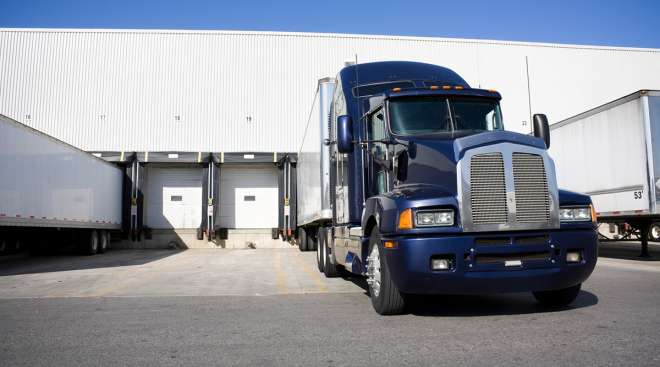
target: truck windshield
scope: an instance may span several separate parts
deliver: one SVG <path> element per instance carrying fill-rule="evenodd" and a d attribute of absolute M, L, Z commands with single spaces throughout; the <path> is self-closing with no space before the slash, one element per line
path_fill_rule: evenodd
<path fill-rule="evenodd" d="M 398 135 L 422 135 L 462 131 L 480 131 L 503 130 L 500 108 L 497 101 L 485 99 L 461 98 L 448 98 L 433 96 L 416 97 L 396 99 L 390 102 L 390 121 L 392 132 Z"/>

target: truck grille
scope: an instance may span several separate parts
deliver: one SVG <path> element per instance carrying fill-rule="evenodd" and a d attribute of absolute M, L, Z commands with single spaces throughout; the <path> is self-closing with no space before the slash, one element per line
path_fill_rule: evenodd
<path fill-rule="evenodd" d="M 516 202 L 516 221 L 520 223 L 546 223 L 550 221 L 550 203 L 546 173 L 542 156 L 534 154 L 524 153 L 513 153 L 512 158 L 513 172 Z"/>
<path fill-rule="evenodd" d="M 506 190 L 506 186 L 503 157 L 501 153 L 488 153 L 472 156 L 470 164 L 470 187 L 472 220 L 474 224 L 498 224 L 507 222 Z"/>
<path fill-rule="evenodd" d="M 467 178 L 462 193 L 464 197 L 461 204 L 465 217 L 463 226 L 466 231 L 526 230 L 559 227 L 556 186 L 549 179 L 555 179 L 552 164 L 549 168 L 542 151 L 538 153 L 529 148 L 522 147 L 517 150 L 505 144 L 502 150 L 497 149 L 480 148 L 483 152 L 476 152 L 467 157 L 467 165 L 462 168 L 462 175 Z"/>

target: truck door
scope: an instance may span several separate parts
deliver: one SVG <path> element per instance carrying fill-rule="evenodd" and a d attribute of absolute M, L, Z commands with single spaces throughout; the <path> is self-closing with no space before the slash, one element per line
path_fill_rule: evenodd
<path fill-rule="evenodd" d="M 367 172 L 369 179 L 369 183 L 368 196 L 377 195 L 389 191 L 389 171 L 387 167 L 389 164 L 389 154 L 387 144 L 380 142 L 373 142 L 386 139 L 387 135 L 382 107 L 368 117 L 367 128 L 367 135 L 368 140 L 373 141 L 369 145 L 369 160 Z"/>

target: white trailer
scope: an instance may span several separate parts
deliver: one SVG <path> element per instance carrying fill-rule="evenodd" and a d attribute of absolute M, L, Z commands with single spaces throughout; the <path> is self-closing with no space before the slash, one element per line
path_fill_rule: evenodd
<path fill-rule="evenodd" d="M 642 256 L 649 255 L 646 242 L 650 225 L 660 220 L 660 206 L 658 202 L 660 198 L 660 91 L 641 90 L 550 126 L 552 145 L 549 152 L 556 162 L 558 186 L 590 195 L 602 223 L 626 223 L 639 230 L 643 245 Z"/>
<path fill-rule="evenodd" d="M 296 178 L 297 197 L 296 202 L 297 211 L 298 243 L 301 251 L 309 251 L 316 250 L 316 231 L 320 223 L 332 220 L 330 169 L 329 148 L 328 144 L 330 137 L 330 106 L 336 84 L 335 78 L 325 78 L 319 80 L 316 94 L 305 129 L 304 135 L 297 155 Z"/>
<path fill-rule="evenodd" d="M 106 251 L 110 242 L 110 232 L 121 229 L 123 172 L 114 165 L 0 114 L 0 249 L 25 244 L 32 250 L 43 251 L 53 246 L 58 238 L 65 237 L 74 240 L 89 254 Z"/>

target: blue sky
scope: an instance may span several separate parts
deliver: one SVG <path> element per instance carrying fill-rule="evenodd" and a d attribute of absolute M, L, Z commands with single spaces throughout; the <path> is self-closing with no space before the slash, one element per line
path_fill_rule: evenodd
<path fill-rule="evenodd" d="M 258 30 L 281 31 L 380 34 L 472 38 L 660 48 L 660 0 L 596 1 L 591 0 L 518 1 L 493 0 L 429 1 L 398 1 L 394 2 L 354 0 L 306 1 L 267 1 L 155 0 L 0 0 L 0 27 L 97 28 L 182 29 Z"/>

